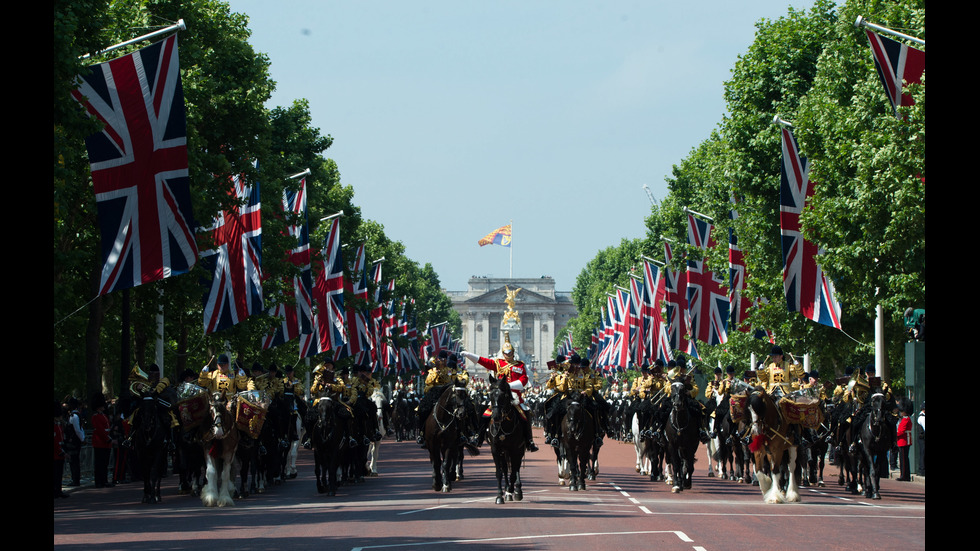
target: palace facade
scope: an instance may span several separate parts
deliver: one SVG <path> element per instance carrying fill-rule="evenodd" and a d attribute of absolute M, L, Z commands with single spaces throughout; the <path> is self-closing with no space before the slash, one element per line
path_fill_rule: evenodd
<path fill-rule="evenodd" d="M 521 288 L 515 296 L 515 308 L 520 318 L 521 331 L 519 335 L 510 334 L 510 339 L 520 359 L 529 366 L 532 380 L 540 384 L 548 378 L 546 362 L 553 359 L 556 334 L 561 334 L 569 320 L 578 315 L 569 292 L 556 292 L 554 278 L 543 276 L 539 278 L 505 278 L 473 277 L 469 279 L 467 291 L 446 291 L 461 319 L 463 348 L 467 351 L 486 357 L 498 356 L 504 336 L 501 328 L 507 307 L 505 303 L 508 287 L 512 291 Z"/>

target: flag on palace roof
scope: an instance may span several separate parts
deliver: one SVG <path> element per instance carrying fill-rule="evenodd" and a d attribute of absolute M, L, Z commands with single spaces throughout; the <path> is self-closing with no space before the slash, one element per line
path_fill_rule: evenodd
<path fill-rule="evenodd" d="M 487 245 L 494 244 L 509 247 L 511 246 L 512 229 L 512 225 L 508 224 L 497 229 L 489 233 L 483 238 L 478 241 L 478 243 L 481 247 Z"/>
<path fill-rule="evenodd" d="M 90 114 L 104 124 L 104 129 L 86 138 L 101 237 L 101 271 L 98 294 L 103 295 L 117 289 L 129 288 L 188 272 L 198 259 L 194 220 L 190 198 L 184 98 L 179 70 L 177 40 L 175 35 L 123 57 L 93 66 L 79 80 L 79 87 L 71 94 Z"/>
<path fill-rule="evenodd" d="M 211 248 L 200 252 L 202 266 L 211 276 L 210 281 L 202 281 L 206 289 L 204 297 L 204 329 L 206 334 L 225 329 L 239 323 L 251 315 L 261 313 L 264 309 L 261 281 L 262 252 L 261 247 L 261 202 L 258 182 L 247 183 L 244 175 L 233 175 L 229 182 L 229 194 L 236 199 L 235 205 L 219 213 L 209 227 L 199 229 Z"/>
<path fill-rule="evenodd" d="M 788 310 L 802 313 L 806 318 L 841 330 L 841 307 L 836 298 L 833 284 L 817 263 L 817 257 L 821 252 L 816 245 L 804 238 L 800 222 L 800 216 L 814 192 L 814 183 L 809 180 L 809 166 L 805 157 L 800 156 L 797 142 L 788 128 L 782 128 L 782 152 L 780 202 L 780 231 L 784 265 L 783 272 L 784 288 Z"/>

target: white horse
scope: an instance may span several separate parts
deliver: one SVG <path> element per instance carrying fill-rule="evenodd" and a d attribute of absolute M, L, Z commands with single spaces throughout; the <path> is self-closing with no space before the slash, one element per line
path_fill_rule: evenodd
<path fill-rule="evenodd" d="M 636 453 L 636 472 L 642 475 L 649 475 L 653 474 L 653 465 L 652 460 L 647 452 L 649 446 L 647 441 L 640 438 L 639 415 L 634 413 L 631 420 L 631 426 L 634 446 Z"/>
<path fill-rule="evenodd" d="M 384 409 L 386 400 L 384 395 L 378 387 L 372 393 L 369 399 L 376 405 L 377 413 L 377 429 L 383 438 L 386 433 L 386 428 L 384 424 Z M 381 440 L 373 441 L 369 444 L 368 451 L 368 467 L 370 471 L 370 476 L 378 476 L 378 462 Z"/>
<path fill-rule="evenodd" d="M 235 461 L 235 455 L 238 444 L 239 436 L 238 430 L 235 424 L 233 411 L 235 400 L 226 401 L 221 399 L 211 401 L 211 412 L 213 424 L 210 430 L 205 434 L 203 443 L 206 463 L 206 477 L 207 483 L 201 494 L 204 506 L 215 507 L 234 506 L 234 501 L 232 495 L 232 467 Z"/>
<path fill-rule="evenodd" d="M 721 443 L 718 436 L 711 437 L 706 446 L 706 450 L 708 462 L 708 477 L 722 477 L 723 471 L 722 459 L 719 454 Z M 708 419 L 708 434 L 717 434 L 717 419 L 714 413 Z M 723 402 L 725 395 L 719 395 L 716 391 L 712 391 L 712 398 L 715 402 L 715 411 Z"/>

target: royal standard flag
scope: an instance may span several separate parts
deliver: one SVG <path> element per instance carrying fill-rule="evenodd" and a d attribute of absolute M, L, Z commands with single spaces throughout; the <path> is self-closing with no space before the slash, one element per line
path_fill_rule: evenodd
<path fill-rule="evenodd" d="M 507 247 L 511 247 L 511 238 L 512 226 L 509 224 L 493 231 L 477 242 L 481 246 L 495 244 Z"/>

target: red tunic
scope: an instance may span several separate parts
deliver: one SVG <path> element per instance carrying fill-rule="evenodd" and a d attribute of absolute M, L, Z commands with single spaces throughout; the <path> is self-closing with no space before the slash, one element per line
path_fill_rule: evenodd
<path fill-rule="evenodd" d="M 513 363 L 501 358 L 496 359 L 492 359 L 480 357 L 478 363 L 488 370 L 498 375 L 507 373 L 507 383 L 513 383 L 517 381 L 521 383 L 522 389 L 512 389 L 517 394 L 521 404 L 523 404 L 523 388 L 527 387 L 529 381 L 524 363 L 520 361 Z"/>
<path fill-rule="evenodd" d="M 93 414 L 91 420 L 93 428 L 93 438 L 92 442 L 93 448 L 111 448 L 111 440 L 109 435 L 110 425 L 108 417 L 104 413 L 98 412 Z"/>
<path fill-rule="evenodd" d="M 56 461 L 65 459 L 65 454 L 62 448 L 62 444 L 64 439 L 63 425 L 56 421 L 54 424 L 54 460 Z"/>
<path fill-rule="evenodd" d="M 896 443 L 898 447 L 905 447 L 910 446 L 912 425 L 910 417 L 906 416 L 900 419 L 897 426 L 897 441 Z"/>

